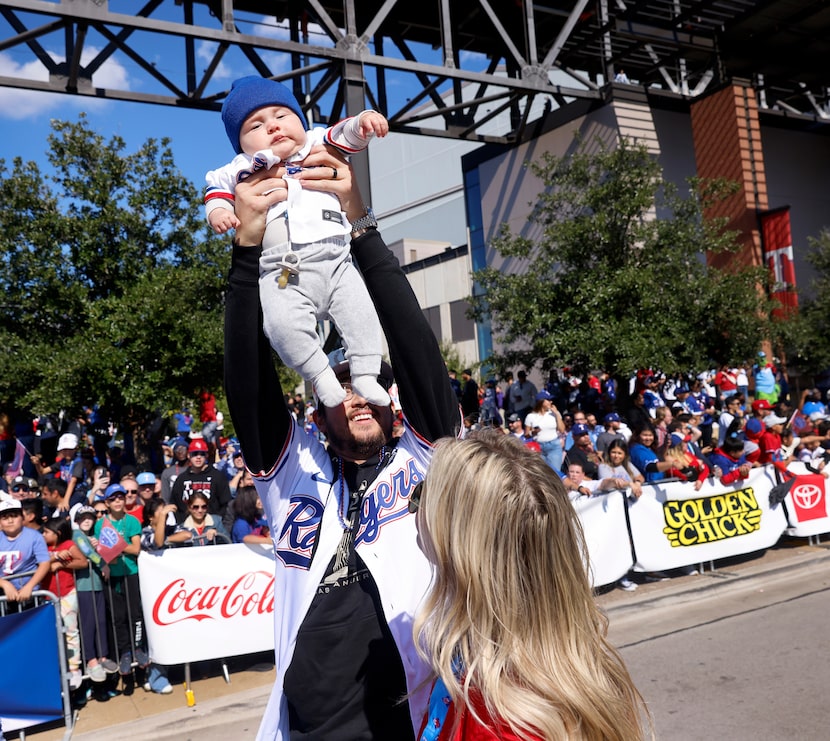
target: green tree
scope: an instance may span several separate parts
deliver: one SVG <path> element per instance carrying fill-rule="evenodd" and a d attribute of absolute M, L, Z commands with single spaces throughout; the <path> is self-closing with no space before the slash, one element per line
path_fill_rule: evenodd
<path fill-rule="evenodd" d="M 688 192 L 682 196 L 672 184 L 664 180 L 658 163 L 645 147 L 623 141 L 614 149 L 601 146 L 589 153 L 581 145 L 571 157 L 559 158 L 547 153 L 529 166 L 544 184 L 529 220 L 539 238 L 515 235 L 505 224 L 491 246 L 505 258 L 524 258 L 528 269 L 520 274 L 507 274 L 491 267 L 475 272 L 476 289 L 471 301 L 473 316 L 480 321 L 489 319 L 499 350 L 491 360 L 499 368 L 540 365 L 545 370 L 566 364 L 582 371 L 598 367 L 625 374 L 639 367 L 655 367 L 667 372 L 686 371 L 753 356 L 761 340 L 770 330 L 768 303 L 758 288 L 767 279 L 764 269 L 737 269 L 728 272 L 707 267 L 702 255 L 736 250 L 735 235 L 725 230 L 724 222 L 703 218 L 706 208 L 735 189 L 729 182 L 690 180 Z"/>
<path fill-rule="evenodd" d="M 36 164 L 15 159 L 10 169 L 0 160 L 0 286 L 2 313 L 0 338 L 6 351 L 0 357 L 0 408 L 48 413 L 92 403 L 102 404 L 112 418 L 135 428 L 156 412 L 180 409 L 183 400 L 192 404 L 202 386 L 221 393 L 223 361 L 223 294 L 229 262 L 229 239 L 213 235 L 202 216 L 200 191 L 176 169 L 168 140 L 149 140 L 137 151 L 129 154 L 121 137 L 105 138 L 91 130 L 84 115 L 76 122 L 53 121 L 47 153 L 52 172 L 41 172 Z"/>

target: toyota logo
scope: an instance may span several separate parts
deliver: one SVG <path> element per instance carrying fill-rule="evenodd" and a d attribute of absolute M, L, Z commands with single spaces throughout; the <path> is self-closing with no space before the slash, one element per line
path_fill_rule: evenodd
<path fill-rule="evenodd" d="M 811 483 L 804 483 L 794 487 L 792 491 L 792 496 L 801 509 L 810 509 L 818 505 L 822 498 L 823 493 L 821 488 Z"/>

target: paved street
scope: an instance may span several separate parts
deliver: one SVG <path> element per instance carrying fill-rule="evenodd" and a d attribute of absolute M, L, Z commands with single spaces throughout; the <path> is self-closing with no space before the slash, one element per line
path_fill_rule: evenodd
<path fill-rule="evenodd" d="M 672 600 L 612 618 L 612 638 L 621 651 L 654 716 L 657 739 L 673 741 L 700 741 L 718 739 L 757 741 L 789 739 L 816 740 L 829 738 L 827 688 L 830 684 L 830 634 L 827 630 L 827 611 L 830 606 L 830 569 L 824 568 L 800 570 L 794 575 L 786 571 L 696 598 Z"/>

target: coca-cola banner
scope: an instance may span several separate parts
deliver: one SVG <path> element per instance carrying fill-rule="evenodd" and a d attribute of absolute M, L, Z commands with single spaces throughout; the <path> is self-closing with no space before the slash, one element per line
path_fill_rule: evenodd
<path fill-rule="evenodd" d="M 155 554 L 142 552 L 139 557 L 140 590 L 151 658 L 156 663 L 168 665 L 274 650 L 274 556 L 268 547 L 237 544 L 169 549 Z"/>

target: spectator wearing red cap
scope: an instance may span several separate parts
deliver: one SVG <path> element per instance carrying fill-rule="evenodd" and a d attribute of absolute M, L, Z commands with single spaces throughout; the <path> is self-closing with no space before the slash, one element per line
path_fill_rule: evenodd
<path fill-rule="evenodd" d="M 171 503 L 176 505 L 179 521 L 184 520 L 188 514 L 187 502 L 194 492 L 201 492 L 208 501 L 208 512 L 223 517 L 232 498 L 226 475 L 208 462 L 208 446 L 204 438 L 194 438 L 188 446 L 189 467 L 177 477 L 171 492 Z"/>
<path fill-rule="evenodd" d="M 765 417 L 773 412 L 773 407 L 767 399 L 757 399 L 752 402 L 751 406 L 753 415 L 763 421 L 764 417 Z"/>

